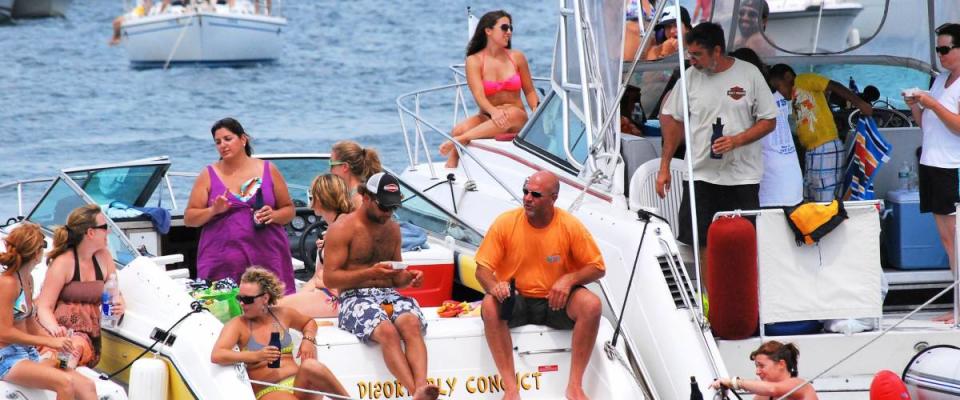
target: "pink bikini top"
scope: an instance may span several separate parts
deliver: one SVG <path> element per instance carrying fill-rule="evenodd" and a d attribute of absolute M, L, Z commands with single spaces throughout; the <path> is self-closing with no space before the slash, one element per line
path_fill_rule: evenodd
<path fill-rule="evenodd" d="M 520 75 L 518 69 L 513 61 L 511 57 L 507 56 L 513 64 L 517 72 L 511 77 L 501 81 L 491 81 L 483 80 L 484 93 L 486 96 L 490 96 L 504 90 L 511 91 L 519 91 L 522 87 Z M 481 75 L 485 59 L 483 54 L 481 54 Z"/>

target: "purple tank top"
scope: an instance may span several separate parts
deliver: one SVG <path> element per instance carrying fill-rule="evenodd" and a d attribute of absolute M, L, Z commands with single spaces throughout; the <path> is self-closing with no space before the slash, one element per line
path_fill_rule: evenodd
<path fill-rule="evenodd" d="M 198 277 L 212 281 L 229 277 L 238 283 L 243 272 L 250 266 L 261 266 L 275 273 L 285 285 L 285 294 L 291 294 L 296 291 L 289 242 L 284 228 L 276 224 L 269 224 L 263 229 L 258 230 L 254 228 L 253 216 L 256 194 L 244 203 L 232 195 L 228 195 L 229 209 L 206 223 L 202 228 L 198 249 L 197 270 Z M 263 204 L 276 208 L 276 202 L 269 162 L 265 160 L 261 186 L 258 190 L 262 192 Z M 206 167 L 210 180 L 210 188 L 207 205 L 212 206 L 214 199 L 227 189 L 211 165 Z"/>

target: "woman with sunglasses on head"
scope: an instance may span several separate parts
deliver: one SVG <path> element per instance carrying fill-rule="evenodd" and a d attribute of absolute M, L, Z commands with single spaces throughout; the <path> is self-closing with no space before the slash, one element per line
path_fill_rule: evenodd
<path fill-rule="evenodd" d="M 90 204 L 75 208 L 67 217 L 66 225 L 54 229 L 53 248 L 47 255 L 48 269 L 37 302 L 39 323 L 54 337 L 68 337 L 72 342 L 72 367 L 77 365 L 94 367 L 99 362 L 101 346 L 101 304 L 105 281 L 118 272 L 108 247 L 109 226 L 99 206 Z M 112 296 L 110 310 L 115 319 L 122 317 L 125 308 L 122 294 Z"/>
<path fill-rule="evenodd" d="M 57 399 L 97 399 L 94 382 L 73 370 L 58 370 L 56 357 L 47 357 L 41 360 L 37 348 L 41 346 L 54 353 L 62 351 L 68 352 L 72 350 L 72 342 L 67 337 L 52 337 L 39 326 L 35 317 L 37 308 L 32 299 L 34 283 L 31 273 L 36 265 L 41 261 L 45 243 L 43 234 L 38 225 L 27 222 L 16 227 L 4 239 L 0 251 L 0 265 L 4 269 L 0 279 L 0 358 L 0 380 L 30 388 L 38 388 L 57 392 Z"/>
<path fill-rule="evenodd" d="M 527 115 L 520 94 L 522 89 L 528 106 L 534 111 L 539 102 L 525 55 L 520 51 L 511 49 L 511 40 L 513 32 L 512 17 L 502 9 L 484 14 L 479 21 L 473 36 L 468 44 L 466 52 L 466 75 L 468 86 L 481 113 L 464 120 L 455 126 L 450 134 L 463 146 L 475 139 L 492 138 L 501 133 L 517 133 L 527 121 Z M 440 147 L 440 153 L 448 157 L 446 168 L 457 168 L 459 156 L 452 142 L 445 142 Z"/>
<path fill-rule="evenodd" d="M 323 232 L 316 242 L 317 254 L 317 259 L 314 276 L 295 294 L 287 296 L 280 300 L 279 305 L 294 308 L 302 313 L 314 318 L 334 317 L 338 315 L 336 289 L 329 289 L 325 287 L 323 280 Z M 349 191 L 342 178 L 332 174 L 326 174 L 315 177 L 311 185 L 311 207 L 316 215 L 320 217 L 331 226 L 342 216 L 351 213 L 356 209 L 349 196 Z"/>
<path fill-rule="evenodd" d="M 950 268 L 955 271 L 957 267 L 954 236 L 955 226 L 955 203 L 960 202 L 960 188 L 958 184 L 960 165 L 960 114 L 958 108 L 960 101 L 960 85 L 956 82 L 960 74 L 960 24 L 946 23 L 936 30 L 936 51 L 942 70 L 932 83 L 929 92 L 919 91 L 904 92 L 904 99 L 909 106 L 914 120 L 918 123 L 923 134 L 918 174 L 919 182 L 920 212 L 933 213 L 938 233 L 948 256 Z M 952 310 L 934 319 L 949 324 L 955 323 Z"/>
<path fill-rule="evenodd" d="M 362 147 L 354 141 L 344 140 L 333 144 L 329 161 L 330 173 L 340 177 L 345 182 L 348 189 L 348 196 L 356 209 L 362 202 L 362 198 L 357 191 L 357 187 L 366 182 L 370 176 L 383 170 L 378 153 L 375 149 Z"/>
<path fill-rule="evenodd" d="M 750 359 L 755 362 L 756 374 L 761 380 L 749 380 L 738 377 L 716 379 L 710 386 L 712 389 L 729 388 L 736 390 L 743 390 L 755 394 L 755 400 L 771 400 L 779 398 L 792 391 L 794 392 L 785 399 L 792 400 L 817 400 L 818 396 L 813 386 L 803 379 L 797 377 L 798 373 L 798 362 L 799 350 L 794 344 L 790 343 L 785 344 L 772 340 L 762 344 L 759 348 L 750 354 Z"/>
<path fill-rule="evenodd" d="M 314 320 L 292 308 L 275 305 L 284 293 L 284 284 L 271 272 L 260 267 L 249 267 L 241 277 L 237 298 L 243 310 L 243 314 L 227 322 L 215 344 L 211 357 L 212 362 L 221 365 L 244 363 L 250 379 L 277 384 L 276 386 L 253 385 L 257 400 L 302 399 L 317 398 L 311 394 L 295 391 L 291 388 L 299 388 L 330 393 L 342 396 L 348 396 L 347 392 L 328 368 L 317 360 L 316 339 L 317 325 Z M 302 362 L 298 366 L 294 358 L 294 345 L 290 329 L 299 330 L 303 336 L 297 354 Z M 280 348 L 269 345 L 273 333 L 278 333 L 280 338 Z M 269 366 L 279 358 L 279 367 Z"/>
<path fill-rule="evenodd" d="M 289 294 L 294 292 L 295 286 L 289 242 L 284 226 L 293 219 L 295 211 L 285 180 L 276 166 L 269 162 L 252 157 L 251 139 L 239 122 L 232 118 L 224 118 L 214 124 L 210 130 L 220 159 L 201 171 L 194 184 L 184 216 L 185 226 L 202 227 L 197 256 L 197 277 L 212 281 L 231 277 L 235 282 L 249 265 L 263 265 L 272 270 L 284 283 Z"/>

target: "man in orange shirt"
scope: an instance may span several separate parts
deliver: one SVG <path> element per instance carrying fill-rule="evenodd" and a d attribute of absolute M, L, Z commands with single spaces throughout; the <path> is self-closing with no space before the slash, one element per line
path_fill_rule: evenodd
<path fill-rule="evenodd" d="M 554 206 L 559 190 L 559 178 L 547 171 L 540 171 L 528 177 L 523 188 L 523 207 L 502 213 L 490 227 L 476 255 L 477 264 L 476 277 L 486 292 L 481 310 L 487 342 L 500 375 L 503 379 L 504 399 L 519 399 L 515 375 L 512 341 L 509 328 L 530 324 L 545 325 L 558 329 L 573 329 L 571 362 L 566 395 L 567 399 L 587 399 L 582 387 L 582 378 L 597 336 L 602 309 L 599 298 L 583 286 L 604 276 L 605 268 L 599 249 L 589 232 L 574 216 Z"/>

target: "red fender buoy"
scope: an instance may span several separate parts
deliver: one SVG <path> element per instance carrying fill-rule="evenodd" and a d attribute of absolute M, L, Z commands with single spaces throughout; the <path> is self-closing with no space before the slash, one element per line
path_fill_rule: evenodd
<path fill-rule="evenodd" d="M 911 398 L 907 388 L 900 376 L 893 372 L 888 370 L 880 370 L 874 377 L 870 386 L 870 400 L 910 400 Z"/>
<path fill-rule="evenodd" d="M 707 266 L 705 277 L 710 307 L 709 318 L 714 334 L 719 338 L 736 340 L 751 337 L 758 329 L 759 310 L 758 305 L 758 284 L 756 231 L 752 223 L 742 217 L 724 217 L 713 222 L 708 229 L 707 242 Z"/>

